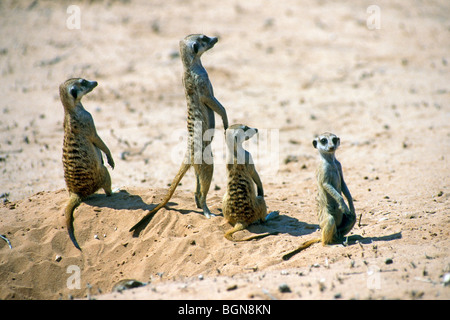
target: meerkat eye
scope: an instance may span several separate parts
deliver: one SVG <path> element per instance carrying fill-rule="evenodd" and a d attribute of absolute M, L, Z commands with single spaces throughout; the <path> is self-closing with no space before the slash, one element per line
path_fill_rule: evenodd
<path fill-rule="evenodd" d="M 331 140 L 334 142 L 332 143 L 336 145 L 339 141 L 339 138 L 335 137 Z"/>
<path fill-rule="evenodd" d="M 192 47 L 195 54 L 197 54 L 199 49 L 199 45 L 196 43 L 194 43 Z"/>
<path fill-rule="evenodd" d="M 86 86 L 87 84 L 87 82 L 84 78 L 81 82 L 82 87 L 83 86 Z"/>
<path fill-rule="evenodd" d="M 328 141 L 327 140 L 326 138 L 322 138 L 321 140 L 320 138 L 320 142 L 322 145 L 326 145 Z"/>
<path fill-rule="evenodd" d="M 74 85 L 70 90 L 70 93 L 75 100 L 77 97 L 77 90 Z"/>

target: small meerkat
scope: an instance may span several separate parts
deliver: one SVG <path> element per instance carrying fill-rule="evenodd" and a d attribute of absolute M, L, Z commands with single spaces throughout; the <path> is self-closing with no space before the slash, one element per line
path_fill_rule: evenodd
<path fill-rule="evenodd" d="M 321 234 L 320 238 L 307 241 L 295 250 L 283 256 L 283 260 L 287 260 L 292 256 L 313 244 L 319 242 L 326 245 L 342 240 L 345 235 L 352 229 L 356 221 L 356 217 L 352 197 L 343 177 L 343 173 L 341 163 L 335 158 L 335 153 L 340 144 L 340 138 L 334 134 L 326 132 L 320 135 L 313 140 L 313 146 L 319 151 L 320 161 L 316 173 L 318 188 L 317 202 L 319 223 Z M 348 207 L 341 194 L 343 193 L 347 199 Z"/>
<path fill-rule="evenodd" d="M 132 231 L 139 227 L 150 217 L 167 204 L 184 175 L 192 165 L 194 168 L 197 182 L 195 194 L 195 201 L 198 208 L 202 209 L 205 217 L 210 218 L 212 215 L 207 205 L 206 200 L 213 174 L 213 161 L 212 154 L 210 150 L 210 144 L 213 138 L 211 130 L 209 139 L 204 139 L 206 130 L 215 129 L 215 113 L 221 116 L 225 131 L 228 126 L 228 120 L 226 110 L 214 96 L 213 89 L 207 73 L 201 62 L 201 57 L 203 53 L 214 47 L 218 40 L 216 37 L 210 37 L 200 34 L 193 34 L 186 37 L 179 42 L 180 49 L 180 53 L 184 71 L 182 80 L 184 85 L 187 104 L 187 113 L 188 145 L 183 162 L 168 191 L 161 203 L 148 213 L 137 223 L 129 230 Z M 205 162 L 205 155 L 208 159 Z"/>
<path fill-rule="evenodd" d="M 251 224 L 259 220 L 264 221 L 278 217 L 278 210 L 267 214 L 267 209 L 264 197 L 264 192 L 261 180 L 255 168 L 251 154 L 243 148 L 242 143 L 256 134 L 259 130 L 240 124 L 231 125 L 226 131 L 227 157 L 227 189 L 223 199 L 222 209 L 223 215 L 228 222 L 234 226 L 224 234 L 225 238 L 231 241 L 246 241 L 263 237 L 277 233 L 267 233 L 260 235 L 250 237 L 240 240 L 234 240 L 232 236 L 235 232 L 245 229 Z"/>
<path fill-rule="evenodd" d="M 114 167 L 114 162 L 109 149 L 98 135 L 94 123 L 93 118 L 89 112 L 85 110 L 81 102 L 82 97 L 92 91 L 97 85 L 97 81 L 90 81 L 79 78 L 72 78 L 61 84 L 59 88 L 60 98 L 64 108 L 64 126 L 63 159 L 64 176 L 65 182 L 69 192 L 70 197 L 65 209 L 66 224 L 70 238 L 77 249 L 82 250 L 74 237 L 73 218 L 73 213 L 77 206 L 79 206 L 84 199 L 102 187 L 107 195 L 111 195 L 111 179 L 107 168 L 104 166 L 101 151 L 105 152 L 109 166 Z"/>

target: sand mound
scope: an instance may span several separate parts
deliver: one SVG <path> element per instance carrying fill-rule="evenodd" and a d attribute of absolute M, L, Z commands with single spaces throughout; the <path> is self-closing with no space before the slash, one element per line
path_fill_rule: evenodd
<path fill-rule="evenodd" d="M 348 247 L 339 246 L 324 248 L 318 245 L 307 250 L 288 261 L 282 261 L 281 256 L 313 233 L 316 237 L 317 225 L 305 223 L 285 214 L 291 205 L 285 201 L 270 201 L 270 207 L 281 211 L 280 217 L 263 225 L 253 225 L 246 231 L 242 231 L 237 237 L 259 232 L 278 231 L 279 235 L 245 243 L 233 243 L 224 239 L 223 234 L 229 226 L 220 215 L 208 220 L 196 209 L 191 192 L 177 192 L 169 206 L 170 210 L 163 209 L 136 235 L 127 231 L 152 206 L 151 202 L 162 195 L 162 190 L 122 189 L 111 197 L 100 194 L 93 195 L 75 211 L 75 229 L 82 253 L 73 246 L 64 227 L 63 207 L 68 195 L 65 191 L 39 193 L 27 199 L 2 205 L 0 214 L 3 231 L 11 241 L 12 249 L 0 241 L 0 275 L 3 284 L 1 292 L 1 299 L 56 299 L 79 298 L 111 292 L 114 285 L 124 279 L 134 279 L 149 284 L 143 288 L 96 298 L 200 299 L 297 298 L 370 297 L 409 298 L 417 294 L 432 298 L 448 298 L 448 290 L 441 286 L 448 250 L 448 230 L 442 216 L 436 213 L 424 214 L 430 228 L 428 232 L 433 242 L 420 241 L 423 236 L 417 236 L 416 219 L 405 220 L 393 213 L 385 221 L 382 214 L 364 218 L 362 226 L 354 228 L 356 234 L 363 235 L 356 244 L 353 240 Z M 215 191 L 210 197 L 212 211 L 219 214 L 220 197 Z M 281 293 L 277 287 L 286 282 L 291 288 L 291 293 Z M 372 285 L 367 285 L 369 269 L 378 277 Z M 402 283 L 390 283 L 391 279 L 401 278 Z M 357 292 L 350 288 L 362 286 Z"/>

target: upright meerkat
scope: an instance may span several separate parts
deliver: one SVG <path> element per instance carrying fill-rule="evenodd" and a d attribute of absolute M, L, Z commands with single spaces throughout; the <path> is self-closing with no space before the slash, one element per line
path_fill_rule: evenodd
<path fill-rule="evenodd" d="M 65 209 L 65 213 L 66 223 L 69 235 L 75 247 L 81 250 L 74 235 L 73 220 L 73 213 L 76 207 L 80 205 L 84 198 L 96 192 L 98 189 L 103 188 L 107 196 L 111 195 L 111 179 L 107 168 L 104 166 L 101 151 L 105 152 L 109 166 L 114 167 L 114 162 L 109 149 L 98 135 L 91 114 L 85 110 L 81 102 L 82 97 L 93 90 L 97 86 L 97 82 L 78 78 L 72 78 L 61 84 L 59 88 L 60 98 L 64 108 L 64 130 L 63 157 L 64 177 L 70 196 L 69 200 Z"/>
<path fill-rule="evenodd" d="M 251 154 L 243 148 L 242 143 L 256 134 L 259 130 L 240 124 L 236 124 L 229 127 L 226 131 L 227 157 L 227 189 L 223 199 L 222 210 L 225 219 L 235 227 L 225 233 L 225 238 L 231 241 L 246 241 L 267 236 L 274 233 L 267 233 L 260 235 L 249 237 L 242 240 L 234 240 L 232 236 L 235 232 L 245 229 L 251 224 L 259 220 L 264 221 L 278 216 L 278 210 L 267 214 L 267 209 L 264 197 L 264 190 L 259 176 L 255 168 Z"/>
<path fill-rule="evenodd" d="M 356 221 L 356 217 L 352 197 L 343 177 L 342 166 L 335 156 L 335 152 L 340 144 L 340 138 L 334 134 L 326 132 L 320 135 L 313 140 L 313 147 L 319 150 L 320 160 L 316 173 L 318 188 L 318 193 L 317 200 L 319 224 L 321 231 L 321 237 L 306 242 L 295 250 L 283 256 L 283 260 L 287 260 L 292 256 L 313 244 L 321 241 L 323 245 L 330 244 L 342 240 L 345 235 L 352 229 Z M 341 192 L 347 198 L 348 207 L 341 194 Z"/>
<path fill-rule="evenodd" d="M 219 40 L 215 37 L 210 37 L 200 34 L 194 34 L 186 37 L 179 42 L 181 58 L 184 70 L 183 77 L 187 106 L 188 147 L 183 162 L 166 195 L 160 204 L 148 213 L 136 224 L 130 230 L 131 232 L 144 223 L 149 217 L 153 215 L 169 201 L 182 178 L 189 168 L 193 166 L 195 171 L 197 182 L 195 194 L 195 199 L 197 207 L 203 210 L 203 214 L 208 218 L 212 215 L 207 205 L 206 200 L 213 174 L 213 158 L 209 146 L 213 138 L 211 130 L 209 140 L 204 139 L 204 135 L 207 130 L 215 128 L 215 121 L 214 112 L 221 116 L 225 131 L 228 127 L 228 120 L 226 110 L 214 96 L 213 89 L 207 73 L 201 62 L 201 58 L 202 54 L 212 48 Z"/>

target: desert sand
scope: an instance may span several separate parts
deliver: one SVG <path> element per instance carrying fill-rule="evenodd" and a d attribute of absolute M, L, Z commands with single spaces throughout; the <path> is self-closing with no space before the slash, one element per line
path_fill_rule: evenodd
<path fill-rule="evenodd" d="M 446 1 L 152 1 L 9 1 L 0 2 L 0 232 L 12 245 L 0 239 L 0 299 L 254 299 L 450 299 L 450 201 L 450 3 Z M 236 238 L 274 230 L 279 234 L 241 244 L 228 241 L 222 235 L 230 227 L 221 214 L 221 202 L 226 186 L 222 121 L 216 116 L 216 135 L 212 143 L 216 168 L 207 204 L 217 216 L 207 220 L 194 203 L 195 178 L 192 170 L 185 176 L 167 207 L 159 211 L 137 234 L 127 230 L 160 201 L 179 168 L 186 145 L 186 103 L 181 81 L 182 71 L 177 42 L 192 32 L 220 37 L 217 45 L 202 57 L 217 98 L 227 110 L 230 123 L 244 123 L 260 130 L 258 144 L 248 144 L 263 182 L 268 210 L 279 210 L 279 218 L 235 234 Z M 63 110 L 58 93 L 59 84 L 74 76 L 98 81 L 98 87 L 82 100 L 85 108 L 93 115 L 98 132 L 111 151 L 116 165 L 114 170 L 108 167 L 116 193 L 108 199 L 101 190 L 80 205 L 74 215 L 75 234 L 83 251 L 76 250 L 68 237 L 63 212 L 68 197 L 62 169 Z M 315 136 L 329 130 L 342 139 L 336 155 L 343 167 L 345 179 L 354 199 L 358 221 L 351 233 L 360 240 L 326 247 L 318 243 L 284 262 L 281 256 L 319 234 L 315 200 L 317 153 L 311 143 Z M 129 278 L 147 284 L 139 288 L 113 293 L 115 283 Z"/>

